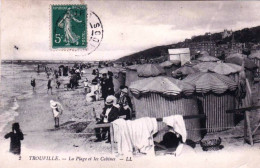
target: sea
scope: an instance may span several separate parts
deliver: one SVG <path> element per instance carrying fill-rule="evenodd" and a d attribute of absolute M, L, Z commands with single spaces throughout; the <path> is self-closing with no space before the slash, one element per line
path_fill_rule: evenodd
<path fill-rule="evenodd" d="M 8 64 L 2 63 L 1 66 L 1 70 L 0 93 L 0 133 L 4 131 L 3 130 L 8 123 L 14 121 L 15 117 L 17 117 L 18 116 L 20 111 L 19 106 L 22 101 L 32 98 L 34 92 L 30 83 L 31 81 L 31 77 L 42 79 L 45 77 L 43 73 L 37 73 L 36 70 L 37 65 L 12 64 Z"/>

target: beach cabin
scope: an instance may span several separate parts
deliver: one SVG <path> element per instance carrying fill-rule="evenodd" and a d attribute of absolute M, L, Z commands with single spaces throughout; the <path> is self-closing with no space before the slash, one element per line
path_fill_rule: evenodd
<path fill-rule="evenodd" d="M 175 49 L 168 49 L 169 55 L 169 59 L 170 61 L 177 60 L 181 61 L 181 65 L 183 65 L 187 62 L 191 60 L 190 51 L 190 49 L 188 48 L 179 48 Z"/>
<path fill-rule="evenodd" d="M 194 86 L 182 81 L 175 79 L 171 77 L 161 76 L 146 78 L 133 82 L 129 87 L 130 91 L 133 96 L 133 102 L 135 106 L 136 114 L 136 118 L 149 117 L 161 118 L 173 115 L 179 114 L 184 116 L 187 115 L 198 115 L 199 113 L 196 99 L 193 95 L 195 88 Z M 196 142 L 201 140 L 200 119 L 192 119 L 194 120 L 185 121 L 185 123 L 188 135 L 188 139 L 190 139 Z M 158 142 L 162 140 L 163 135 L 157 135 L 154 140 Z M 158 129 L 165 127 L 164 123 L 160 122 L 158 125 Z"/>
<path fill-rule="evenodd" d="M 200 72 L 188 75 L 183 81 L 195 85 L 195 90 L 198 100 L 200 112 L 202 112 L 206 115 L 206 119 L 205 126 L 208 133 L 226 130 L 230 128 L 234 127 L 235 123 L 234 122 L 234 114 L 227 114 L 226 111 L 228 110 L 235 109 L 236 103 L 235 91 L 237 88 L 237 84 L 235 81 L 228 77 L 220 74 L 214 73 Z"/>

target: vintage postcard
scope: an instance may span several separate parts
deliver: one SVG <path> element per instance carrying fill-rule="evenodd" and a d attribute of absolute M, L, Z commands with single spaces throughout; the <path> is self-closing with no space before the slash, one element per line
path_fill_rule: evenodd
<path fill-rule="evenodd" d="M 1 65 L 0 92 L 0 168 L 29 167 L 40 168 L 113 167 L 160 167 L 229 168 L 257 168 L 260 163 L 260 14 L 260 2 L 256 1 L 97 1 L 75 0 L 1 0 L 0 5 L 1 9 L 0 50 Z"/>

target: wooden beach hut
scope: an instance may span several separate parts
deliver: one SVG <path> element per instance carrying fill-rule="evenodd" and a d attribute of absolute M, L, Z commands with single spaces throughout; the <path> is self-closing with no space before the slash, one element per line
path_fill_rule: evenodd
<path fill-rule="evenodd" d="M 207 118 L 205 124 L 207 132 L 213 132 L 222 131 L 234 126 L 234 114 L 226 114 L 226 110 L 234 109 L 236 104 L 236 100 L 234 91 L 237 89 L 237 84 L 235 81 L 228 77 L 220 74 L 212 73 L 198 72 L 200 73 L 195 73 L 187 76 L 183 81 L 190 83 L 195 84 L 196 90 L 196 94 L 199 100 L 201 105 L 199 107 L 201 111 L 205 114 Z"/>
<path fill-rule="evenodd" d="M 171 61 L 166 61 L 159 64 L 159 66 L 161 66 L 165 71 L 167 76 L 171 76 L 172 75 L 172 71 L 176 70 L 177 69 L 181 66 L 181 61 L 179 60 L 173 60 Z"/>
<path fill-rule="evenodd" d="M 133 102 L 135 106 L 136 110 L 136 118 L 147 117 L 153 117 L 160 118 L 169 116 L 177 114 L 186 115 L 198 115 L 199 113 L 197 102 L 193 94 L 195 89 L 193 85 L 184 82 L 170 77 L 162 76 L 146 78 L 131 83 L 130 87 L 130 91 L 133 95 Z M 200 123 L 200 119 L 195 119 L 193 120 L 185 121 L 186 127 L 188 134 L 188 139 L 195 141 L 199 141 L 201 138 Z M 157 141 L 162 141 L 162 135 L 158 135 L 155 139 Z M 159 129 L 163 128 L 166 125 L 163 123 L 158 123 Z"/>

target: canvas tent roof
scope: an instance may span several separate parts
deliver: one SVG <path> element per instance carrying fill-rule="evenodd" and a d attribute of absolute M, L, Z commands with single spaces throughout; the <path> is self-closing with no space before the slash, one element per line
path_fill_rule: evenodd
<path fill-rule="evenodd" d="M 211 68 L 217 65 L 217 63 L 215 62 L 203 62 L 199 63 L 194 66 L 192 66 L 202 72 L 208 72 L 209 68 Z"/>
<path fill-rule="evenodd" d="M 183 81 L 190 83 L 195 84 L 196 92 L 199 93 L 207 93 L 211 91 L 215 93 L 220 94 L 226 92 L 227 90 L 234 91 L 237 87 L 237 85 L 235 81 L 228 77 L 220 74 L 215 73 L 211 73 L 199 72 L 200 73 L 196 73 L 188 75 Z"/>
<path fill-rule="evenodd" d="M 240 55 L 238 54 L 236 55 L 231 55 L 225 59 L 225 62 L 229 63 L 233 63 L 238 65 L 242 65 L 243 59 L 245 59 L 245 68 L 250 69 L 254 69 L 258 67 L 253 61 L 247 58 L 243 58 L 241 53 Z"/>
<path fill-rule="evenodd" d="M 147 78 L 133 82 L 129 87 L 131 92 L 135 94 L 142 94 L 151 92 L 154 93 L 160 93 L 166 95 L 172 95 L 174 96 L 179 95 L 182 93 L 186 95 L 190 95 L 194 93 L 195 88 L 194 86 L 188 83 L 175 79 L 171 77 L 161 76 L 157 76 L 159 77 L 153 77 Z"/>
<path fill-rule="evenodd" d="M 230 63 L 217 63 L 216 66 L 212 67 L 209 68 L 209 71 L 214 72 L 219 74 L 228 75 L 234 73 L 238 73 L 241 69 L 242 67 L 238 65 Z"/>
<path fill-rule="evenodd" d="M 260 52 L 256 52 L 251 54 L 250 53 L 249 58 L 254 59 L 259 59 L 260 61 Z"/>
<path fill-rule="evenodd" d="M 174 76 L 178 75 L 176 74 L 180 72 L 184 75 L 188 75 L 194 73 L 199 72 L 199 70 L 193 67 L 188 66 L 184 66 L 182 67 L 181 67 L 172 72 L 172 75 Z"/>
<path fill-rule="evenodd" d="M 151 77 L 158 76 L 162 74 L 165 74 L 166 73 L 164 69 L 158 65 L 154 64 L 144 64 L 137 67 L 137 73 L 139 77 Z"/>
<path fill-rule="evenodd" d="M 198 58 L 197 60 L 204 62 L 214 62 L 219 61 L 219 59 L 215 57 L 207 55 L 205 55 L 203 56 Z"/>

